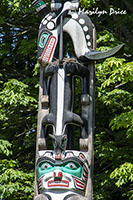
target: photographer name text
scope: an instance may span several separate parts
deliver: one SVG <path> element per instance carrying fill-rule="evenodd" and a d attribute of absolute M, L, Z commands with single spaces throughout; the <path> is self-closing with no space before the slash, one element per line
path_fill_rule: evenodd
<path fill-rule="evenodd" d="M 91 15 L 98 15 L 99 18 L 101 15 L 110 15 L 108 16 L 117 15 L 126 15 L 127 13 L 127 11 L 126 10 L 122 10 L 119 8 L 115 10 L 114 8 L 110 8 L 109 11 L 105 10 L 99 10 L 99 9 L 98 7 L 94 8 L 92 9 L 94 10 L 91 10 L 85 11 L 86 14 Z"/>

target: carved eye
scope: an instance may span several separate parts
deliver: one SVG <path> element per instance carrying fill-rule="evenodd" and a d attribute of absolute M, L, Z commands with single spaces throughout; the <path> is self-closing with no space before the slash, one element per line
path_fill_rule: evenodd
<path fill-rule="evenodd" d="M 41 169 L 50 169 L 48 168 L 52 167 L 49 163 L 45 163 L 41 165 Z"/>
<path fill-rule="evenodd" d="M 76 165 L 73 163 L 72 162 L 68 163 L 65 167 L 67 167 L 71 169 L 77 169 Z"/>

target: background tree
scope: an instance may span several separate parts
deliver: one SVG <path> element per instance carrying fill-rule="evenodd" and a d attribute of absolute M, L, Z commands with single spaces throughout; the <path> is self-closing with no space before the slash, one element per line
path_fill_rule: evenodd
<path fill-rule="evenodd" d="M 37 111 L 39 74 L 39 66 L 37 62 L 37 37 L 39 24 L 41 20 L 37 15 L 32 7 L 30 0 L 1 0 L 0 13 L 0 199 L 12 200 L 27 199 L 33 199 L 34 181 L 35 141 L 36 135 Z M 119 56 L 109 58 L 97 63 L 96 68 L 96 86 L 95 93 L 96 99 L 95 106 L 96 104 L 95 134 L 94 138 L 95 156 L 94 183 L 94 200 L 125 200 L 133 198 L 133 191 L 132 187 L 133 177 L 132 150 L 133 136 L 132 132 L 133 128 L 132 96 L 133 66 L 132 58 L 133 46 L 132 34 L 133 28 L 132 26 L 133 22 L 133 6 L 131 0 L 123 0 L 117 1 L 111 0 L 95 0 L 91 1 L 87 0 L 81 0 L 81 7 L 89 11 L 98 8 L 100 11 L 105 10 L 109 13 L 99 17 L 95 14 L 90 16 L 96 27 L 97 33 L 97 49 L 101 50 L 111 48 L 118 44 L 125 43 L 125 47 Z M 123 15 L 109 15 L 110 8 L 117 10 L 126 10 L 127 14 Z M 66 51 L 71 52 L 71 45 L 68 44 Z"/>

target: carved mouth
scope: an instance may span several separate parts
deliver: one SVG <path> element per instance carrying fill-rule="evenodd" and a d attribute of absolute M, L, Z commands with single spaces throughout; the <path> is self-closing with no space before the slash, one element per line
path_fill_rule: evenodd
<path fill-rule="evenodd" d="M 50 180 L 52 181 L 48 181 L 48 187 L 69 187 L 69 182 L 65 180 L 58 181 Z"/>

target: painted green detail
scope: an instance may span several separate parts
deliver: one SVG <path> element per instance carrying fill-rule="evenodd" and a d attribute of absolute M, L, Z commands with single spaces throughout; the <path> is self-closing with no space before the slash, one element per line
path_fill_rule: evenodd
<path fill-rule="evenodd" d="M 56 166 L 49 162 L 44 162 L 40 163 L 38 167 L 37 166 L 37 170 L 38 178 L 39 178 L 45 174 L 52 172 L 56 170 L 60 170 L 65 173 L 67 173 L 74 176 L 81 178 L 82 172 L 82 168 L 78 163 L 71 161 L 64 163 L 60 165 Z"/>
<path fill-rule="evenodd" d="M 36 10 L 37 9 L 43 5 L 44 5 L 46 4 L 42 1 L 38 3 L 35 5 Z"/>
<path fill-rule="evenodd" d="M 41 48 L 44 48 L 46 42 L 48 38 L 49 34 L 45 33 L 43 33 L 40 38 L 39 45 Z"/>
<path fill-rule="evenodd" d="M 78 177 L 81 178 L 82 172 L 82 168 L 78 163 L 71 161 L 72 162 L 65 163 L 64 167 L 63 168 L 63 172 L 68 173 L 70 174 Z"/>
<path fill-rule="evenodd" d="M 53 166 L 51 163 L 47 162 L 42 162 L 42 164 L 41 162 L 37 168 L 37 170 L 38 178 L 39 178 L 43 175 L 52 171 L 53 171 L 54 164 Z"/>

